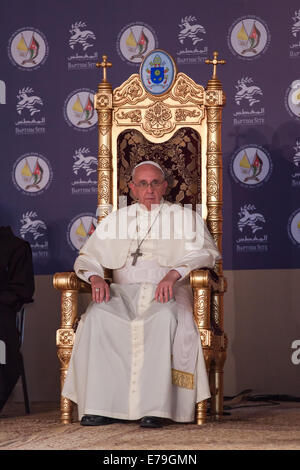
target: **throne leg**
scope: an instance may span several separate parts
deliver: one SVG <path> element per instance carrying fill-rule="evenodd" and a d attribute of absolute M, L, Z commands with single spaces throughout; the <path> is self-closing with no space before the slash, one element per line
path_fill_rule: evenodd
<path fill-rule="evenodd" d="M 196 403 L 196 424 L 198 425 L 202 425 L 206 423 L 207 419 L 207 401 L 209 400 L 203 400 L 203 401 Z M 213 355 L 213 353 L 212 349 L 208 348 L 204 348 L 203 351 L 206 368 L 207 374 L 210 379 L 210 372 Z M 210 388 L 211 388 L 211 384 L 209 379 Z M 213 394 L 212 390 L 211 393 Z"/>
<path fill-rule="evenodd" d="M 61 391 L 62 391 L 68 368 L 69 362 L 71 357 L 75 335 L 73 328 L 74 322 L 77 316 L 77 310 L 78 290 L 66 290 L 62 292 L 61 303 L 61 328 L 57 332 L 57 337 L 58 355 L 61 365 L 61 375 L 60 373 Z M 61 394 L 60 406 L 61 414 L 61 421 L 64 425 L 72 422 L 72 414 L 73 406 L 72 402 Z"/>
<path fill-rule="evenodd" d="M 226 358 L 227 338 L 224 332 L 223 292 L 219 292 L 212 295 L 212 310 L 214 321 L 219 333 L 214 335 L 214 352 L 211 370 L 211 387 L 213 391 L 211 401 L 211 413 L 214 419 L 218 420 L 222 419 L 223 413 L 223 396 L 224 392 L 223 379 L 223 375 L 224 365 Z"/>
<path fill-rule="evenodd" d="M 209 374 L 212 358 L 211 332 L 210 327 L 210 300 L 211 292 L 210 288 L 205 287 L 203 288 L 194 288 L 194 316 L 199 332 L 201 340 L 205 362 L 207 374 Z M 199 426 L 206 422 L 206 417 L 207 399 L 196 404 L 196 422 Z"/>
<path fill-rule="evenodd" d="M 60 420 L 62 424 L 70 424 L 72 421 L 73 405 L 72 401 L 65 397 L 61 394 L 60 397 Z M 65 359 L 60 356 L 62 355 L 66 358 L 67 354 L 68 356 L 67 363 L 68 365 L 70 359 L 71 353 L 67 353 L 66 355 L 64 351 L 61 352 L 63 353 L 58 352 L 58 355 L 62 364 L 61 373 L 61 391 L 62 391 L 67 371 L 67 367 L 68 366 L 64 367 L 64 364 L 66 364 Z"/>
<path fill-rule="evenodd" d="M 203 401 L 197 403 L 196 406 L 196 424 L 198 425 L 202 425 L 206 423 L 207 413 L 207 400 L 203 400 Z"/>
<path fill-rule="evenodd" d="M 215 392 L 213 396 L 212 405 L 212 411 L 214 419 L 218 420 L 222 419 L 223 413 L 223 396 L 224 392 L 223 377 L 223 373 L 224 365 L 226 358 L 226 350 L 221 349 L 215 353 L 214 358 L 214 364 L 212 372 L 214 386 Z"/>

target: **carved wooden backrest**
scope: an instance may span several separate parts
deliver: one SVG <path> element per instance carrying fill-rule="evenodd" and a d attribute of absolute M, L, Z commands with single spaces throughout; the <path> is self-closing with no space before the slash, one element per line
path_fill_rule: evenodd
<path fill-rule="evenodd" d="M 151 160 L 159 164 L 165 173 L 168 184 L 168 188 L 165 197 L 166 200 L 182 204 L 192 204 L 193 208 L 196 209 L 196 205 L 201 203 L 201 149 L 200 136 L 194 129 L 188 128 L 180 128 L 167 142 L 157 143 L 150 142 L 141 132 L 131 129 L 127 130 L 119 134 L 117 147 L 118 195 L 126 196 L 129 205 L 133 202 L 129 189 L 128 184 L 131 179 L 132 168 L 142 161 Z"/>

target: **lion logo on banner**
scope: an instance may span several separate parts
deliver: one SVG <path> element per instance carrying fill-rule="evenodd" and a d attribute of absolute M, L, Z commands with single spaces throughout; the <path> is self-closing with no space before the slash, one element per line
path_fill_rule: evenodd
<path fill-rule="evenodd" d="M 74 50 L 75 45 L 80 44 L 82 47 L 85 52 L 90 46 L 91 48 L 94 44 L 89 43 L 89 40 L 95 40 L 96 38 L 95 34 L 91 31 L 86 29 L 82 30 L 81 29 L 86 27 L 86 23 L 84 22 L 77 22 L 74 24 L 72 24 L 70 32 L 71 36 L 69 40 L 69 44 L 72 50 L 73 48 Z"/>
<path fill-rule="evenodd" d="M 235 102 L 239 105 L 242 100 L 244 100 L 248 101 L 249 105 L 252 106 L 260 101 L 261 100 L 257 99 L 257 95 L 263 95 L 262 90 L 258 86 L 252 85 L 251 84 L 253 83 L 253 79 L 249 77 L 245 77 L 238 81 L 237 85 L 234 87 L 238 90 L 235 96 Z"/>
<path fill-rule="evenodd" d="M 263 227 L 257 224 L 260 223 L 265 223 L 266 221 L 263 215 L 259 213 L 256 212 L 252 213 L 249 211 L 253 211 L 257 208 L 255 206 L 250 204 L 245 204 L 247 205 L 242 206 L 240 210 L 239 215 L 240 218 L 238 222 L 238 227 L 241 232 L 242 232 L 245 227 L 249 227 L 254 235 L 256 231 L 257 231 L 262 229 Z"/>
<path fill-rule="evenodd" d="M 296 141 L 296 147 L 295 145 L 294 150 L 297 152 L 294 155 L 293 160 L 295 165 L 300 167 L 300 141 Z"/>
<path fill-rule="evenodd" d="M 37 108 L 37 106 L 43 106 L 43 102 L 41 98 L 35 95 L 31 96 L 27 96 L 35 91 L 31 87 L 27 87 L 20 90 L 17 96 L 18 101 L 17 106 L 17 114 L 21 114 L 24 109 L 28 109 L 30 113 L 31 117 L 32 116 L 36 113 L 40 113 L 40 109 Z"/>
<path fill-rule="evenodd" d="M 198 37 L 199 33 L 203 34 L 207 33 L 205 29 L 202 25 L 198 24 L 191 24 L 196 21 L 196 17 L 192 16 L 187 16 L 184 18 L 182 18 L 181 23 L 179 26 L 181 30 L 178 37 L 180 43 L 183 44 L 186 39 L 191 39 L 194 46 L 199 42 L 203 40 L 203 38 Z"/>
<path fill-rule="evenodd" d="M 300 9 L 297 11 L 295 11 L 295 16 L 293 17 L 292 18 L 295 23 L 293 24 L 292 29 L 292 33 L 294 37 L 296 37 L 300 30 Z"/>
<path fill-rule="evenodd" d="M 73 172 L 77 175 L 80 169 L 86 171 L 86 175 L 88 176 L 93 173 L 97 171 L 97 158 L 92 156 L 85 156 L 87 155 L 84 155 L 89 153 L 89 149 L 84 147 L 75 151 L 75 156 L 74 154 L 73 158 L 75 161 L 73 164 Z"/>
<path fill-rule="evenodd" d="M 20 230 L 20 234 L 23 239 L 24 239 L 26 234 L 32 234 L 32 235 L 35 241 L 36 240 L 44 235 L 45 234 L 40 232 L 47 229 L 46 225 L 43 221 L 38 219 L 36 220 L 31 220 L 37 217 L 37 213 L 32 211 L 29 211 L 24 214 L 23 215 L 21 221 L 22 226 Z"/>

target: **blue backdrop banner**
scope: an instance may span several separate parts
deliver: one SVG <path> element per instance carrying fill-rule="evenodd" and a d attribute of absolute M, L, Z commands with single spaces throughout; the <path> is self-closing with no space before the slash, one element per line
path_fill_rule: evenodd
<path fill-rule="evenodd" d="M 31 243 L 36 274 L 49 274 L 72 269 L 78 249 L 96 228 L 97 180 L 97 114 L 93 107 L 93 97 L 101 77 L 95 63 L 106 53 L 113 66 L 108 72 L 113 87 L 117 87 L 133 73 L 138 72 L 142 58 L 147 52 L 159 47 L 172 55 L 179 69 L 204 86 L 212 74 L 205 62 L 218 49 L 220 58 L 228 63 L 218 71 L 228 101 L 223 114 L 224 206 L 224 269 L 263 269 L 300 268 L 300 0 L 264 2 L 257 0 L 245 1 L 193 0 L 180 3 L 169 0 L 147 2 L 86 0 L 51 0 L 23 2 L 4 0 L 0 7 L 1 24 L 0 37 L 0 116 L 1 152 L 0 225 L 11 225 L 15 234 Z"/>

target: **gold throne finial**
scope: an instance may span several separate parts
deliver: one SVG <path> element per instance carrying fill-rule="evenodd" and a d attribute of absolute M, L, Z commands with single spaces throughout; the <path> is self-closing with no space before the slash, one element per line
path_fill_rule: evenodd
<path fill-rule="evenodd" d="M 100 68 L 100 66 L 103 70 L 103 77 L 102 82 L 107 82 L 107 69 L 108 67 L 112 67 L 112 63 L 108 62 L 107 59 L 107 55 L 103 55 L 102 58 L 102 62 L 98 62 L 96 65 L 97 68 Z"/>
<path fill-rule="evenodd" d="M 205 63 L 208 64 L 212 64 L 213 66 L 213 74 L 212 79 L 217 79 L 217 65 L 225 64 L 227 62 L 224 60 L 218 60 L 218 55 L 219 55 L 217 51 L 214 51 L 213 56 L 213 60 L 205 60 Z"/>

